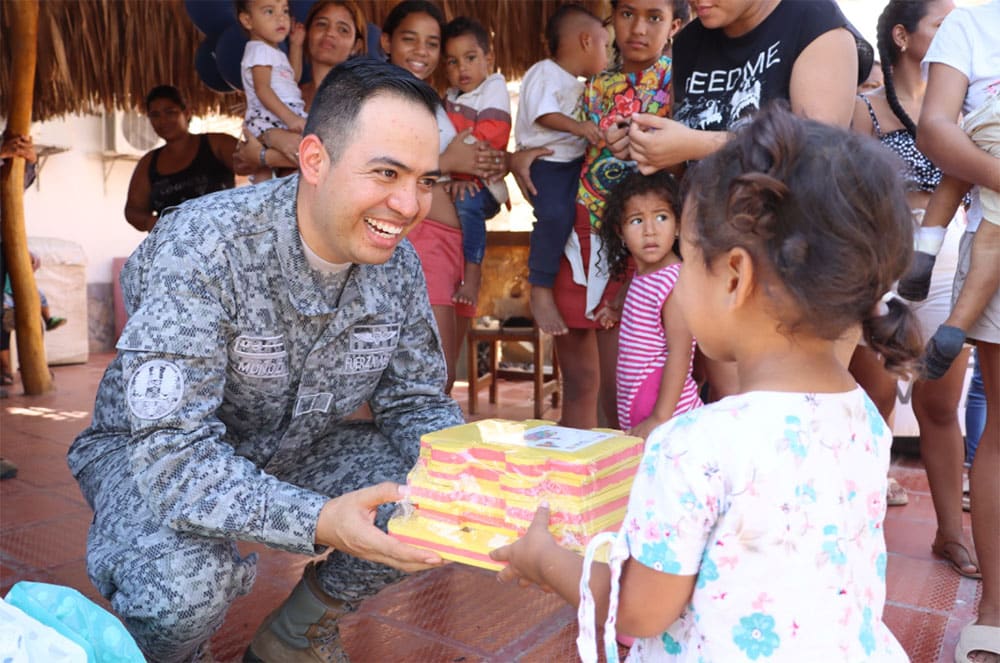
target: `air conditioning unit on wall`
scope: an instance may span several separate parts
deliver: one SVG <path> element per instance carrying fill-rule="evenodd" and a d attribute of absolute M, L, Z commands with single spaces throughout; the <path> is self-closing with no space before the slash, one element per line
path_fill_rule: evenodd
<path fill-rule="evenodd" d="M 116 110 L 105 112 L 103 119 L 103 145 L 105 154 L 113 154 L 137 156 L 141 156 L 163 142 L 155 132 L 146 116 L 136 111 L 121 111 Z"/>

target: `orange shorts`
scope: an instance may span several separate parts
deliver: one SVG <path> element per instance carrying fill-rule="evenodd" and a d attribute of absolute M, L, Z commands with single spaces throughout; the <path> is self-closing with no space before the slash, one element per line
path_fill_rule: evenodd
<path fill-rule="evenodd" d="M 452 302 L 452 297 L 462 282 L 464 271 L 464 263 L 461 230 L 430 219 L 425 219 L 406 235 L 417 252 L 420 258 L 428 289 L 429 301 L 432 306 L 450 306 L 455 308 L 457 316 L 472 318 L 476 315 L 476 307 Z"/>
<path fill-rule="evenodd" d="M 569 262 L 563 255 L 553 289 L 553 293 L 557 308 L 568 329 L 602 329 L 601 325 L 585 316 L 586 304 L 586 288 L 574 282 Z M 591 240 L 591 229 L 589 212 L 584 206 L 577 204 L 577 212 L 574 229 L 580 241 L 584 268 L 589 271 L 590 244 Z M 624 284 L 622 280 L 612 280 L 607 284 L 601 302 L 613 301 Z"/>

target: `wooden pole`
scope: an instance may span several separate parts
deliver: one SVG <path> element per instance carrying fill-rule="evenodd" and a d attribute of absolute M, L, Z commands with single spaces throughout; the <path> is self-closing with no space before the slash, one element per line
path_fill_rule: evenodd
<path fill-rule="evenodd" d="M 15 303 L 17 347 L 25 393 L 36 396 L 52 389 L 52 382 L 46 361 L 39 296 L 29 257 L 23 205 L 23 188 L 25 161 L 20 157 L 14 157 L 5 162 L 0 178 L 2 190 L 2 237 L 4 260 L 10 275 Z M 11 28 L 7 36 L 10 40 L 11 94 L 7 111 L 7 133 L 28 136 L 30 131 L 37 52 L 38 0 L 4 0 L 5 10 L 11 18 Z"/>

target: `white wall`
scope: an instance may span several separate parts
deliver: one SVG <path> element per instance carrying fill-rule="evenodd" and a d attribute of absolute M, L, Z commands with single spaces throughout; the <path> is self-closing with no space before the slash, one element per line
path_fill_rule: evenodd
<path fill-rule="evenodd" d="M 837 0 L 839 6 L 849 21 L 860 31 L 876 50 L 876 59 L 878 59 L 876 40 L 876 32 L 878 18 L 884 8 L 888 4 L 887 0 Z M 956 0 L 955 5 L 960 6 L 971 6 L 983 4 L 986 0 Z"/>
<path fill-rule="evenodd" d="M 136 161 L 126 160 L 105 163 L 102 159 L 102 117 L 97 115 L 75 116 L 32 125 L 32 136 L 36 146 L 47 145 L 70 148 L 66 152 L 52 155 L 45 159 L 35 183 L 24 194 L 27 236 L 54 237 L 79 243 L 87 257 L 87 283 L 111 283 L 111 258 L 129 255 L 145 236 L 126 223 L 123 212 L 128 186 Z M 106 184 L 104 177 L 105 166 L 109 169 Z"/>

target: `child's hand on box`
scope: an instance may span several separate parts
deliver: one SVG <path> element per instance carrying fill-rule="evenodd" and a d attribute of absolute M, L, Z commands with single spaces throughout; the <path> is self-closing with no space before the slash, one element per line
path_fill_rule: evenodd
<path fill-rule="evenodd" d="M 522 586 L 533 584 L 540 586 L 545 592 L 553 591 L 545 579 L 548 566 L 558 557 L 554 552 L 562 550 L 549 531 L 549 507 L 546 502 L 542 502 L 536 512 L 531 524 L 524 536 L 512 544 L 491 551 L 490 556 L 494 561 L 507 562 L 508 566 L 498 572 L 498 580 L 503 583 L 517 579 Z"/>

